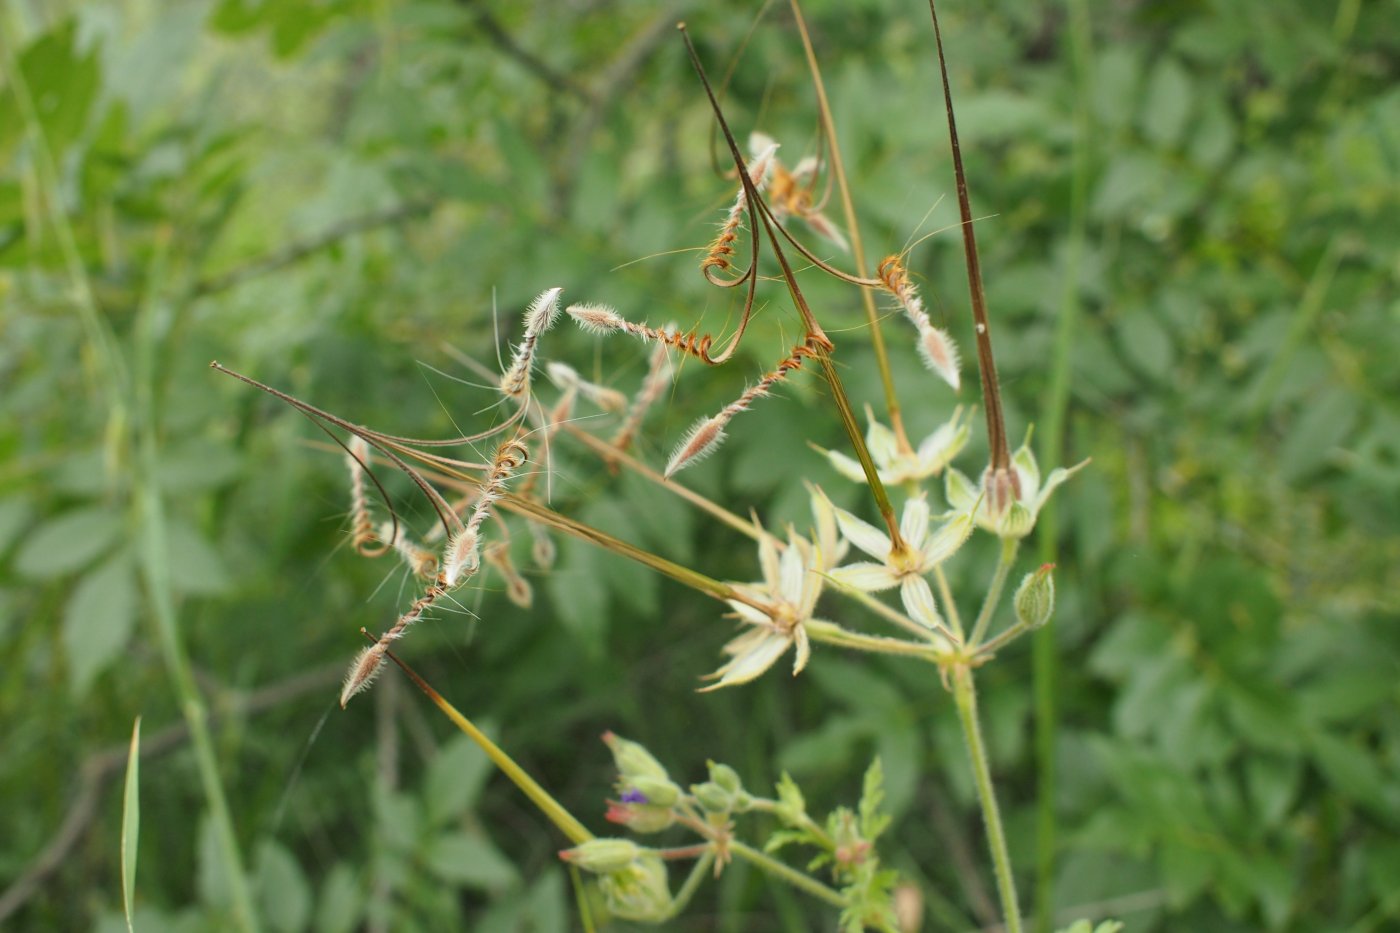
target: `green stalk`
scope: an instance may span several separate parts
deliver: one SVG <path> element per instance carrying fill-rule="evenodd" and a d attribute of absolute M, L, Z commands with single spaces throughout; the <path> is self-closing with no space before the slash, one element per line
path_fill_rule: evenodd
<path fill-rule="evenodd" d="M 152 320 L 155 286 L 150 287 L 139 318 L 135 384 L 131 386 L 114 336 L 101 315 L 72 228 L 62 204 L 56 162 L 45 138 L 28 84 L 10 48 L 7 29 L 0 26 L 0 67 L 11 89 L 28 136 L 45 205 L 62 256 L 82 325 L 98 362 L 98 377 L 109 400 L 108 438 L 118 439 L 124 426 L 130 398 L 138 420 L 135 442 L 134 498 L 139 520 L 139 547 L 141 562 L 163 658 L 189 729 L 203 793 L 209 806 L 231 897 L 235 923 L 241 930 L 256 931 L 258 924 L 207 726 L 207 712 L 195 685 L 181 640 L 169 574 L 169 551 L 164 514 L 157 482 L 158 461 L 153 382 L 154 339 Z M 153 264 L 152 283 L 159 282 L 164 253 Z"/>
<path fill-rule="evenodd" d="M 846 898 L 838 891 L 752 847 L 735 840 L 727 842 L 727 849 L 735 856 L 751 863 L 766 873 L 833 906 L 844 908 L 849 906 Z"/>
<path fill-rule="evenodd" d="M 869 635 L 852 631 L 835 624 L 819 620 L 810 620 L 804 625 L 811 640 L 872 653 L 920 657 L 937 663 L 946 653 L 943 649 L 926 641 L 915 642 L 899 638 Z"/>
<path fill-rule="evenodd" d="M 964 665 L 953 668 L 953 690 L 966 745 L 972 766 L 1003 911 L 1007 933 L 1021 933 L 1022 927 L 1014 880 L 1004 832 L 992 782 L 986 751 L 978 720 L 977 701 L 972 671 Z"/>
<path fill-rule="evenodd" d="M 1056 327 L 1049 387 L 1041 414 L 1044 463 L 1051 469 L 1062 461 L 1069 392 L 1071 350 L 1080 310 L 1079 281 L 1086 238 L 1086 203 L 1089 178 L 1089 142 L 1092 138 L 1092 119 L 1089 102 L 1092 61 L 1092 34 L 1087 0 L 1069 0 L 1069 34 L 1074 74 L 1074 108 L 1069 228 L 1064 279 Z M 1032 638 L 1032 649 L 1037 791 L 1034 926 L 1037 933 L 1049 933 L 1053 928 L 1053 895 L 1057 824 L 1055 809 L 1057 717 L 1055 695 L 1058 663 L 1055 628 L 1047 626 Z M 1057 562 L 1058 506 L 1052 495 L 1038 514 L 1040 562 Z"/>
<path fill-rule="evenodd" d="M 935 582 L 944 607 L 944 613 L 951 630 L 955 634 L 957 642 L 962 643 L 965 635 L 958 609 L 952 594 L 950 585 L 942 566 L 938 565 L 934 569 Z"/>
<path fill-rule="evenodd" d="M 705 879 L 715 859 L 715 852 L 711 845 L 695 863 L 681 888 L 672 901 L 672 906 L 669 917 L 674 917 L 678 915 L 686 908 L 696 892 Z"/>
<path fill-rule="evenodd" d="M 161 652 L 188 727 L 202 789 L 210 812 L 231 898 L 235 924 L 244 931 L 256 931 L 259 926 L 225 794 L 221 782 L 208 723 L 208 713 L 192 675 L 188 655 L 182 641 L 170 573 L 170 553 L 164 505 L 158 483 L 159 463 L 156 409 L 154 395 L 156 337 L 153 318 L 169 240 L 161 237 L 149 277 L 148 294 L 142 306 L 136 330 L 134 397 L 137 448 L 134 491 L 138 511 L 141 562 Z"/>
<path fill-rule="evenodd" d="M 387 652 L 388 656 L 412 681 L 453 723 L 456 727 L 474 741 L 496 765 L 564 835 L 577 846 L 593 839 L 594 835 L 505 752 L 404 662 L 392 652 Z"/>
<path fill-rule="evenodd" d="M 868 279 L 868 271 L 862 238 L 845 170 L 835 126 L 824 83 L 804 17 L 798 0 L 789 1 L 802 42 L 816 96 L 832 172 L 841 202 L 843 215 L 849 232 L 856 275 Z M 900 449 L 908 451 L 911 447 L 903 422 L 900 402 L 896 392 L 880 325 L 880 319 L 871 288 L 860 288 L 861 295 L 875 357 L 885 397 L 887 412 Z"/>
<path fill-rule="evenodd" d="M 987 593 L 971 634 L 969 645 L 975 651 L 985 635 L 999 602 L 1019 547 L 1019 538 L 1003 538 L 1001 542 L 1000 557 Z"/>

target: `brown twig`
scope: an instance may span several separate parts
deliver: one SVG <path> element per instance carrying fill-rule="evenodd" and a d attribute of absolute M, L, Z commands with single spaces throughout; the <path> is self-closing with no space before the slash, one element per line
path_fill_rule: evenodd
<path fill-rule="evenodd" d="M 413 201 L 384 210 L 349 219 L 309 239 L 291 244 L 237 266 L 225 272 L 200 279 L 193 286 L 192 297 L 199 297 L 227 290 L 248 280 L 292 265 L 347 238 L 382 227 L 395 225 L 405 220 L 428 213 L 434 205 L 427 201 Z"/>
<path fill-rule="evenodd" d="M 557 71 L 546 62 L 517 43 L 501 24 L 485 7 L 481 0 L 459 0 L 459 4 L 471 12 L 479 29 L 505 54 L 514 59 L 556 91 L 574 96 L 586 102 L 593 101 L 593 95 L 584 87 L 567 75 Z"/>

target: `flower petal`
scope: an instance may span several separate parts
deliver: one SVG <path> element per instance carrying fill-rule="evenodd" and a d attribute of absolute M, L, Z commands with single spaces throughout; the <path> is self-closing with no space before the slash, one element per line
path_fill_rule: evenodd
<path fill-rule="evenodd" d="M 930 516 L 930 508 L 923 495 L 912 497 L 905 503 L 900 522 L 900 533 L 908 545 L 916 550 L 921 550 L 928 536 Z"/>
<path fill-rule="evenodd" d="M 781 599 L 795 606 L 801 603 L 805 579 L 807 575 L 807 563 L 802 548 L 793 540 L 781 557 L 780 572 L 777 592 Z"/>
<path fill-rule="evenodd" d="M 769 595 L 776 595 L 779 591 L 781 577 L 780 560 L 776 539 L 760 527 L 759 550 L 760 565 L 765 589 Z M 755 514 L 755 525 L 758 519 Z"/>
<path fill-rule="evenodd" d="M 882 561 L 887 558 L 892 548 L 891 541 L 885 533 L 842 509 L 837 508 L 835 511 L 838 523 L 844 535 L 854 544 L 868 555 Z"/>
<path fill-rule="evenodd" d="M 771 620 L 768 615 L 755 607 L 741 601 L 730 599 L 728 603 L 742 621 L 751 625 L 766 626 L 771 625 Z"/>
<path fill-rule="evenodd" d="M 794 631 L 795 657 L 793 671 L 795 677 L 804 670 L 810 658 L 811 648 L 810 640 L 804 626 L 798 625 Z"/>
<path fill-rule="evenodd" d="M 953 555 L 970 536 L 973 526 L 972 517 L 965 512 L 951 519 L 930 536 L 923 549 L 925 567 L 929 569 L 943 562 Z"/>
<path fill-rule="evenodd" d="M 959 409 L 949 421 L 940 426 L 920 443 L 917 453 L 918 471 L 921 479 L 934 475 L 943 469 L 958 455 L 968 442 L 970 435 L 970 427 L 965 423 L 959 423 L 962 409 Z"/>
<path fill-rule="evenodd" d="M 724 665 L 711 675 L 719 677 L 718 683 L 702 688 L 700 692 L 707 692 L 730 686 L 746 683 L 755 679 L 769 669 L 786 650 L 791 641 L 787 637 L 771 632 L 768 637 L 758 642 L 747 651 Z"/>
<path fill-rule="evenodd" d="M 834 469 L 843 477 L 858 483 L 865 483 L 867 478 L 861 465 L 858 461 L 840 452 L 832 450 L 826 452 L 826 456 Z"/>
<path fill-rule="evenodd" d="M 925 578 L 915 575 L 908 575 L 901 582 L 901 599 L 907 614 L 913 619 L 931 629 L 943 627 L 943 621 L 938 611 L 935 599 L 930 586 Z"/>
<path fill-rule="evenodd" d="M 877 467 L 884 468 L 896 460 L 898 456 L 898 443 L 895 432 L 870 416 L 866 440 L 873 461 Z"/>
<path fill-rule="evenodd" d="M 1023 502 L 1031 503 L 1035 501 L 1039 492 L 1040 482 L 1040 473 L 1036 459 L 1028 444 L 1023 444 L 1015 453 L 1012 458 L 1012 465 L 1017 473 L 1020 486 L 1020 497 Z"/>
<path fill-rule="evenodd" d="M 976 488 L 968 477 L 955 468 L 950 467 L 945 474 L 945 495 L 949 505 L 955 511 L 964 512 L 969 510 L 975 502 L 978 494 Z"/>
<path fill-rule="evenodd" d="M 865 592 L 876 592 L 890 588 L 898 584 L 899 579 L 890 568 L 882 564 L 860 562 L 835 569 L 830 572 L 830 578 L 840 584 Z"/>

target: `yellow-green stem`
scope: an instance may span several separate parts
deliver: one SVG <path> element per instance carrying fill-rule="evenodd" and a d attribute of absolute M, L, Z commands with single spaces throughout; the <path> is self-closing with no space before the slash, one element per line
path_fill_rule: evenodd
<path fill-rule="evenodd" d="M 673 899 L 668 918 L 676 916 L 684 910 L 708 874 L 715 858 L 714 846 L 710 846 L 695 863 L 682 886 Z"/>
<path fill-rule="evenodd" d="M 985 635 L 999 602 L 1019 547 L 1019 538 L 1004 538 L 1001 543 L 1000 556 L 984 602 L 970 637 L 969 646 L 975 651 Z"/>
<path fill-rule="evenodd" d="M 949 626 L 959 642 L 964 641 L 965 635 L 957 605 L 953 597 L 947 577 L 941 565 L 934 567 L 934 578 Z"/>
<path fill-rule="evenodd" d="M 387 652 L 389 656 L 414 683 L 459 729 L 476 743 L 498 767 L 564 835 L 577 845 L 593 839 L 593 834 L 555 799 L 506 753 L 405 663 L 392 652 Z"/>
<path fill-rule="evenodd" d="M 735 840 L 727 842 L 728 850 L 735 856 L 751 863 L 771 876 L 783 881 L 834 906 L 844 908 L 848 906 L 847 900 L 841 893 L 809 876 L 771 857 L 760 851 Z"/>
<path fill-rule="evenodd" d="M 972 670 L 963 664 L 952 668 L 953 692 L 972 769 L 980 806 L 982 811 L 1007 933 L 1021 933 L 1022 926 L 1006 840 L 991 778 L 986 751 L 980 729 L 975 688 Z"/>
<path fill-rule="evenodd" d="M 862 278 L 869 278 L 862 238 L 845 170 L 833 117 L 821 73 L 804 17 L 798 0 L 789 0 L 802 42 L 815 92 L 831 166 L 850 239 L 856 275 Z M 881 329 L 879 316 L 871 289 L 862 287 L 861 294 L 872 345 L 885 396 L 887 412 L 900 449 L 905 452 L 912 450 L 902 419 L 900 402 L 895 388 Z"/>

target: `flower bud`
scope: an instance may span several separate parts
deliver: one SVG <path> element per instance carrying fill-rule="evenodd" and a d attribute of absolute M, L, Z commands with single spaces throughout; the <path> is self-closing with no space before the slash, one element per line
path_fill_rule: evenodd
<path fill-rule="evenodd" d="M 630 780 L 631 787 L 644 798 L 638 802 L 651 804 L 663 807 L 669 807 L 675 804 L 680 796 L 681 790 L 678 785 L 668 780 L 660 779 L 645 775 L 640 775 Z"/>
<path fill-rule="evenodd" d="M 731 810 L 734 802 L 734 794 L 726 790 L 718 784 L 712 781 L 690 786 L 690 790 L 704 810 L 710 813 L 726 813 Z"/>
<path fill-rule="evenodd" d="M 673 902 L 669 887 L 665 862 L 652 853 L 645 853 L 623 869 L 607 874 L 598 881 L 607 909 L 619 919 L 653 923 L 659 923 L 669 918 L 673 909 Z"/>
<path fill-rule="evenodd" d="M 711 781 L 730 794 L 735 794 L 742 789 L 742 784 L 738 774 L 732 767 L 711 761 L 707 762 Z"/>
<path fill-rule="evenodd" d="M 583 870 L 602 874 L 615 872 L 628 867 L 643 853 L 642 848 L 630 840 L 617 838 L 595 838 L 571 849 L 560 851 L 559 858 Z"/>
<path fill-rule="evenodd" d="M 1054 585 L 1052 573 L 1055 564 L 1046 563 L 1037 570 L 1025 576 L 1014 597 L 1015 610 L 1019 623 L 1030 629 L 1039 628 L 1048 622 L 1054 610 Z"/>
<path fill-rule="evenodd" d="M 622 825 L 639 834 L 650 834 L 659 832 L 668 828 L 674 823 L 675 815 L 670 807 L 657 806 L 645 803 L 638 803 L 610 801 L 605 817 L 610 822 Z"/>
<path fill-rule="evenodd" d="M 669 780 L 666 769 L 639 743 L 624 739 L 611 732 L 606 732 L 602 738 L 612 752 L 617 769 L 625 782 L 631 783 L 642 777 L 649 777 L 661 781 Z"/>

